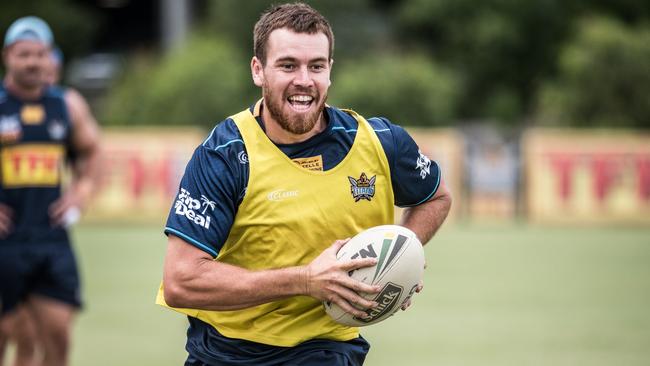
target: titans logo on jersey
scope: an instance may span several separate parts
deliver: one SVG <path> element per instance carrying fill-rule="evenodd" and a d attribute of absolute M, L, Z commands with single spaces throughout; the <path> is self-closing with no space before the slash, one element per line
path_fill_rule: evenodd
<path fill-rule="evenodd" d="M 362 172 L 360 177 L 358 180 L 352 177 L 348 176 L 349 181 L 351 185 L 351 192 L 355 202 L 365 199 L 371 201 L 375 194 L 375 186 L 376 176 L 371 177 L 373 178 L 368 179 L 365 173 Z"/>

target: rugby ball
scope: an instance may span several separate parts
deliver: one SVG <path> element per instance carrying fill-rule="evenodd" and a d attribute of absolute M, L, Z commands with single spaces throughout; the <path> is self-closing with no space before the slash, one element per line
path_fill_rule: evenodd
<path fill-rule="evenodd" d="M 381 286 L 381 291 L 377 294 L 360 294 L 366 298 L 374 300 L 379 304 L 376 308 L 367 309 L 368 318 L 359 318 L 345 311 L 333 302 L 324 302 L 325 311 L 337 323 L 357 327 L 371 325 L 382 321 L 393 315 L 414 293 L 423 276 L 425 261 L 423 248 L 415 233 L 404 227 L 396 225 L 384 225 L 371 228 L 361 232 L 348 241 L 337 253 L 337 260 L 342 261 L 351 259 L 372 257 L 377 258 L 377 265 L 351 271 L 349 275 L 353 278 L 368 284 Z"/>

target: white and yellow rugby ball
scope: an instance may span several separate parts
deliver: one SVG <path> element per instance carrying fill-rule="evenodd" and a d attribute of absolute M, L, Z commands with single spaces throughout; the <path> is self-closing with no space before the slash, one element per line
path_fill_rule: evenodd
<path fill-rule="evenodd" d="M 365 298 L 374 300 L 379 304 L 376 308 L 365 310 L 369 317 L 365 319 L 359 318 L 345 311 L 334 303 L 324 302 L 325 311 L 337 322 L 349 326 L 365 326 L 381 322 L 394 314 L 412 296 L 423 276 L 425 261 L 423 248 L 415 233 L 404 227 L 396 225 L 383 225 L 368 229 L 358 234 L 345 244 L 337 254 L 337 260 L 346 260 L 371 257 L 377 258 L 377 265 L 358 269 L 350 272 L 350 276 L 355 279 L 371 285 L 380 285 L 381 291 L 377 294 L 362 294 Z"/>

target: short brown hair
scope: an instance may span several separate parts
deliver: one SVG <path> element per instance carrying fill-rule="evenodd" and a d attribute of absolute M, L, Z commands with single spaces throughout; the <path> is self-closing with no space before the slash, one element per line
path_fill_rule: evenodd
<path fill-rule="evenodd" d="M 274 6 L 265 11 L 255 25 L 254 30 L 254 54 L 261 62 L 263 66 L 266 62 L 266 46 L 270 33 L 276 29 L 287 28 L 297 33 L 303 33 L 314 34 L 320 32 L 324 33 L 328 39 L 330 47 L 329 52 L 329 59 L 331 60 L 333 56 L 334 46 L 334 38 L 331 26 L 325 17 L 307 4 L 297 2 Z"/>

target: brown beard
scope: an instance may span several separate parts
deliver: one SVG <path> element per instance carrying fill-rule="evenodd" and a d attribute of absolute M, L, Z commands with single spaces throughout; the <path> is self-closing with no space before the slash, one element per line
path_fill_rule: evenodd
<path fill-rule="evenodd" d="M 13 72 L 13 79 L 16 84 L 22 88 L 27 89 L 31 89 L 40 88 L 42 85 L 42 81 L 39 80 L 42 79 L 43 73 L 41 69 L 34 68 L 30 69 L 26 69 Z"/>
<path fill-rule="evenodd" d="M 287 97 L 282 95 L 283 99 L 278 103 L 274 100 L 269 88 L 264 85 L 263 90 L 263 96 L 265 101 L 265 105 L 272 117 L 280 126 L 284 130 L 296 135 L 302 135 L 312 130 L 321 117 L 327 98 L 327 93 L 325 97 L 319 102 L 318 101 L 320 96 L 316 91 L 315 95 L 308 90 L 300 90 L 306 93 L 308 93 L 314 97 L 314 103 L 319 103 L 316 107 L 313 111 L 305 115 L 301 115 L 286 113 L 283 112 L 281 104 Z"/>

